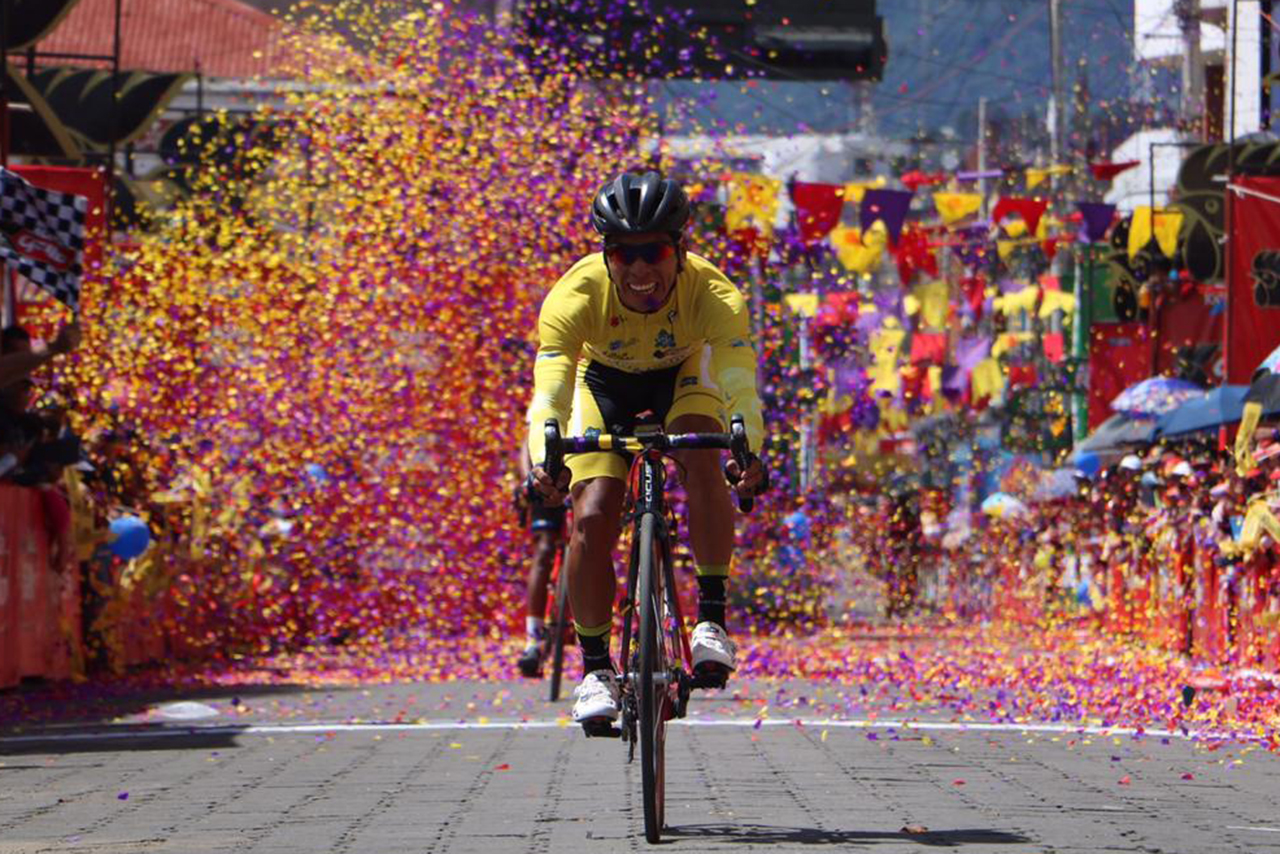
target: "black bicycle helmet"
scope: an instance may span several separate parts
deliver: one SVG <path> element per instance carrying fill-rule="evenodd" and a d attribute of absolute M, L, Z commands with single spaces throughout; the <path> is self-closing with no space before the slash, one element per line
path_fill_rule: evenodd
<path fill-rule="evenodd" d="M 690 215 L 690 206 L 686 193 L 676 181 L 662 177 L 659 173 L 651 171 L 642 175 L 628 172 L 603 185 L 597 193 L 592 206 L 592 223 L 597 232 L 606 237 L 624 234 L 662 232 L 677 235 L 682 231 Z"/>

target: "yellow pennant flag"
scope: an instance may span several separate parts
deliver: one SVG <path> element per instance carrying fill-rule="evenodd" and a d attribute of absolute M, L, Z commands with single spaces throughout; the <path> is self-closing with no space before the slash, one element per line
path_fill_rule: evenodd
<path fill-rule="evenodd" d="M 1234 447 L 1234 454 L 1238 474 L 1242 477 L 1258 466 L 1252 451 L 1252 440 L 1262 416 L 1262 405 L 1255 401 L 1245 404 L 1243 409 L 1240 426 L 1239 426 Z"/>
<path fill-rule="evenodd" d="M 972 372 L 970 378 L 972 397 L 976 401 L 986 397 L 997 398 L 1002 397 L 1005 386 L 1005 378 L 999 362 L 995 357 L 989 357 L 978 364 Z"/>
<path fill-rule="evenodd" d="M 1038 314 L 1041 318 L 1049 318 L 1054 311 L 1061 310 L 1067 315 L 1074 314 L 1076 307 L 1076 300 L 1073 294 L 1062 291 L 1055 291 L 1045 290 Z"/>
<path fill-rule="evenodd" d="M 1241 530 L 1239 541 L 1241 547 L 1247 550 L 1258 548 L 1263 533 L 1270 535 L 1273 540 L 1280 544 L 1280 522 L 1271 511 L 1265 500 L 1257 499 L 1250 502 Z"/>
<path fill-rule="evenodd" d="M 763 234 L 771 233 L 777 212 L 782 182 L 778 179 L 751 173 L 733 173 L 729 182 L 729 198 L 725 216 L 726 230 L 730 233 L 753 227 Z"/>
<path fill-rule="evenodd" d="M 963 193 L 937 192 L 933 195 L 934 204 L 945 224 L 949 225 L 974 214 L 981 208 L 982 200 L 981 194 L 973 193 Z"/>
<path fill-rule="evenodd" d="M 1154 213 L 1154 229 L 1152 210 L 1150 206 L 1139 206 L 1135 209 L 1129 232 L 1128 255 L 1131 260 L 1154 238 L 1165 257 L 1173 258 L 1177 248 L 1177 240 L 1183 221 L 1183 215 L 1181 211 L 1171 208 L 1157 209 Z"/>
<path fill-rule="evenodd" d="M 922 328 L 928 330 L 946 329 L 949 305 L 949 287 L 946 281 L 939 280 L 920 284 L 914 287 L 907 299 L 915 301 L 921 314 Z"/>
<path fill-rule="evenodd" d="M 818 310 L 821 297 L 817 294 L 810 293 L 808 294 L 789 294 L 784 296 L 784 302 L 793 313 L 809 318 L 814 317 Z"/>
<path fill-rule="evenodd" d="M 1032 167 L 1025 170 L 1026 185 L 1028 189 L 1032 189 L 1038 186 L 1051 176 L 1071 173 L 1073 166 L 1060 164 L 1047 167 Z"/>
<path fill-rule="evenodd" d="M 884 188 L 887 184 L 887 179 L 883 176 L 879 176 L 873 180 L 865 182 L 851 182 L 845 184 L 843 194 L 845 201 L 860 204 L 865 194 L 868 189 L 879 189 Z"/>
<path fill-rule="evenodd" d="M 828 237 L 841 262 L 848 270 L 860 274 L 868 274 L 880 265 L 888 239 L 887 231 L 882 222 L 876 221 L 864 235 L 856 227 L 837 225 L 830 233 Z"/>

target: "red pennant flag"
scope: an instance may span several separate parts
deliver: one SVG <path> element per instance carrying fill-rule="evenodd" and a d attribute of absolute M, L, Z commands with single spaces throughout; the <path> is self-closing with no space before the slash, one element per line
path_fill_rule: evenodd
<path fill-rule="evenodd" d="M 1027 225 L 1029 235 L 1034 236 L 1037 230 L 1039 222 L 1048 205 L 1046 201 L 1021 197 L 1001 197 L 992 213 L 992 221 L 998 223 L 1006 216 L 1010 214 L 1015 214 L 1021 217 Z"/>
<path fill-rule="evenodd" d="M 843 185 L 795 182 L 790 185 L 791 198 L 796 208 L 796 215 L 802 241 L 808 246 L 823 240 L 839 221 L 844 202 Z"/>
<path fill-rule="evenodd" d="M 1096 180 L 1103 181 L 1110 181 L 1123 172 L 1140 165 L 1140 161 L 1126 161 L 1117 163 L 1107 162 L 1102 162 L 1090 163 L 1089 167 Z"/>
<path fill-rule="evenodd" d="M 938 277 L 938 264 L 934 250 L 930 248 L 928 237 L 924 231 L 913 225 L 905 230 L 894 252 L 901 279 L 904 285 L 909 283 L 917 271 L 922 271 L 932 277 Z"/>
<path fill-rule="evenodd" d="M 900 179 L 905 186 L 914 194 L 922 186 L 928 186 L 940 184 L 947 180 L 947 173 L 926 173 L 920 170 L 912 170 L 903 174 Z"/>

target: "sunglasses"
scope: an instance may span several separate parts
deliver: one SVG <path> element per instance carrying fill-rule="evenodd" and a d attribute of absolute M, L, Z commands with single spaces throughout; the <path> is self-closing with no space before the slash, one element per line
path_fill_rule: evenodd
<path fill-rule="evenodd" d="M 676 246 L 670 241 L 655 241 L 641 244 L 609 244 L 604 247 L 606 258 L 613 264 L 617 266 L 628 266 L 642 259 L 647 265 L 655 265 L 672 257 L 675 253 Z"/>

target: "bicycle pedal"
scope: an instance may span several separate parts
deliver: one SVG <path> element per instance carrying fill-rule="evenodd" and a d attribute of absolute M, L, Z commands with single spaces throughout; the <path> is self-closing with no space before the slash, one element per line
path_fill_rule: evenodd
<path fill-rule="evenodd" d="M 725 689 L 731 671 L 722 665 L 714 664 L 704 664 L 695 670 L 692 681 L 692 687 L 699 689 Z"/>
<path fill-rule="evenodd" d="M 608 719 L 591 719 L 580 722 L 585 734 L 587 738 L 620 738 L 623 730 Z"/>

